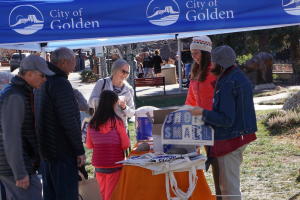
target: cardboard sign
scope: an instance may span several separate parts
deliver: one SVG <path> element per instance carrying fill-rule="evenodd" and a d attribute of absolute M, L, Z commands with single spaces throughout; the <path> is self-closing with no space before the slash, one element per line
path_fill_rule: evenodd
<path fill-rule="evenodd" d="M 173 144 L 196 145 L 213 145 L 214 137 L 214 132 L 213 128 L 209 126 L 204 124 L 201 116 L 193 116 L 189 111 L 185 110 L 179 110 L 174 112 L 169 113 L 165 119 L 162 129 L 162 144 Z"/>

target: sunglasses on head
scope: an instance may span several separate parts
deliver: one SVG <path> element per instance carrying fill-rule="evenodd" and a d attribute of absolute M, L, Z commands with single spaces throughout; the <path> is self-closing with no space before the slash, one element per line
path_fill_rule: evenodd
<path fill-rule="evenodd" d="M 123 74 L 127 74 L 128 76 L 129 72 L 127 71 L 122 69 L 121 71 Z"/>

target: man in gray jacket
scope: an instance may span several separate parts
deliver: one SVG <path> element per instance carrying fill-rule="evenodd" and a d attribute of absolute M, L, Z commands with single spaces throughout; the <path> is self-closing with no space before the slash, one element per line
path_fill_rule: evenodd
<path fill-rule="evenodd" d="M 1 91 L 0 98 L 0 180 L 5 188 L 7 199 L 27 200 L 31 199 L 38 200 L 42 199 L 42 187 L 40 181 L 36 175 L 36 171 L 39 165 L 39 157 L 35 127 L 33 107 L 33 88 L 39 88 L 46 80 L 46 75 L 53 75 L 54 73 L 48 69 L 46 61 L 41 57 L 34 55 L 30 55 L 22 60 L 19 73 L 17 76 L 13 77 L 10 84 Z"/>

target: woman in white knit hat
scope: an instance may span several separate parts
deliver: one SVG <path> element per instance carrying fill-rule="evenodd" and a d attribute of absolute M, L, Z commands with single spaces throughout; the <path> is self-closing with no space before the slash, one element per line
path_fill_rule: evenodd
<path fill-rule="evenodd" d="M 213 99 L 215 82 L 216 82 L 216 76 L 211 73 L 211 58 L 212 42 L 208 36 L 197 36 L 199 37 L 194 37 L 192 42 L 190 45 L 191 54 L 194 61 L 191 72 L 191 77 L 189 89 L 185 104 L 193 106 L 198 106 L 204 108 L 208 110 L 212 110 Z"/>
<path fill-rule="evenodd" d="M 212 110 L 214 92 L 214 88 L 216 81 L 216 76 L 211 73 L 211 67 L 212 69 L 211 61 L 211 57 L 212 43 L 209 37 L 205 36 L 197 36 L 199 37 L 194 37 L 192 42 L 190 46 L 191 54 L 194 61 L 191 72 L 191 78 L 187 96 L 185 104 L 187 105 L 206 108 L 208 110 Z M 203 171 L 201 171 L 202 175 L 199 178 L 202 183 L 201 186 L 206 193 L 210 192 L 210 188 L 206 182 L 205 177 Z"/>

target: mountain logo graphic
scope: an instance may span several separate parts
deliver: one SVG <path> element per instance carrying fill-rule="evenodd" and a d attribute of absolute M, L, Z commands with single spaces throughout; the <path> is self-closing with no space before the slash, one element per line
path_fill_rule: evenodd
<path fill-rule="evenodd" d="M 171 25 L 177 22 L 179 18 L 180 10 L 178 5 L 176 1 L 174 0 L 151 0 L 147 8 L 146 12 L 146 16 L 150 23 L 151 23 L 158 26 L 166 26 Z"/>
<path fill-rule="evenodd" d="M 35 6 L 29 5 L 19 5 L 12 9 L 9 16 L 9 25 L 12 29 L 13 30 L 20 34 L 24 35 L 28 35 L 36 33 L 37 31 L 42 29 L 44 25 L 44 19 L 42 14 Z"/>
<path fill-rule="evenodd" d="M 282 0 L 282 6 L 285 11 L 286 12 L 291 15 L 300 15 L 300 0 Z"/>

